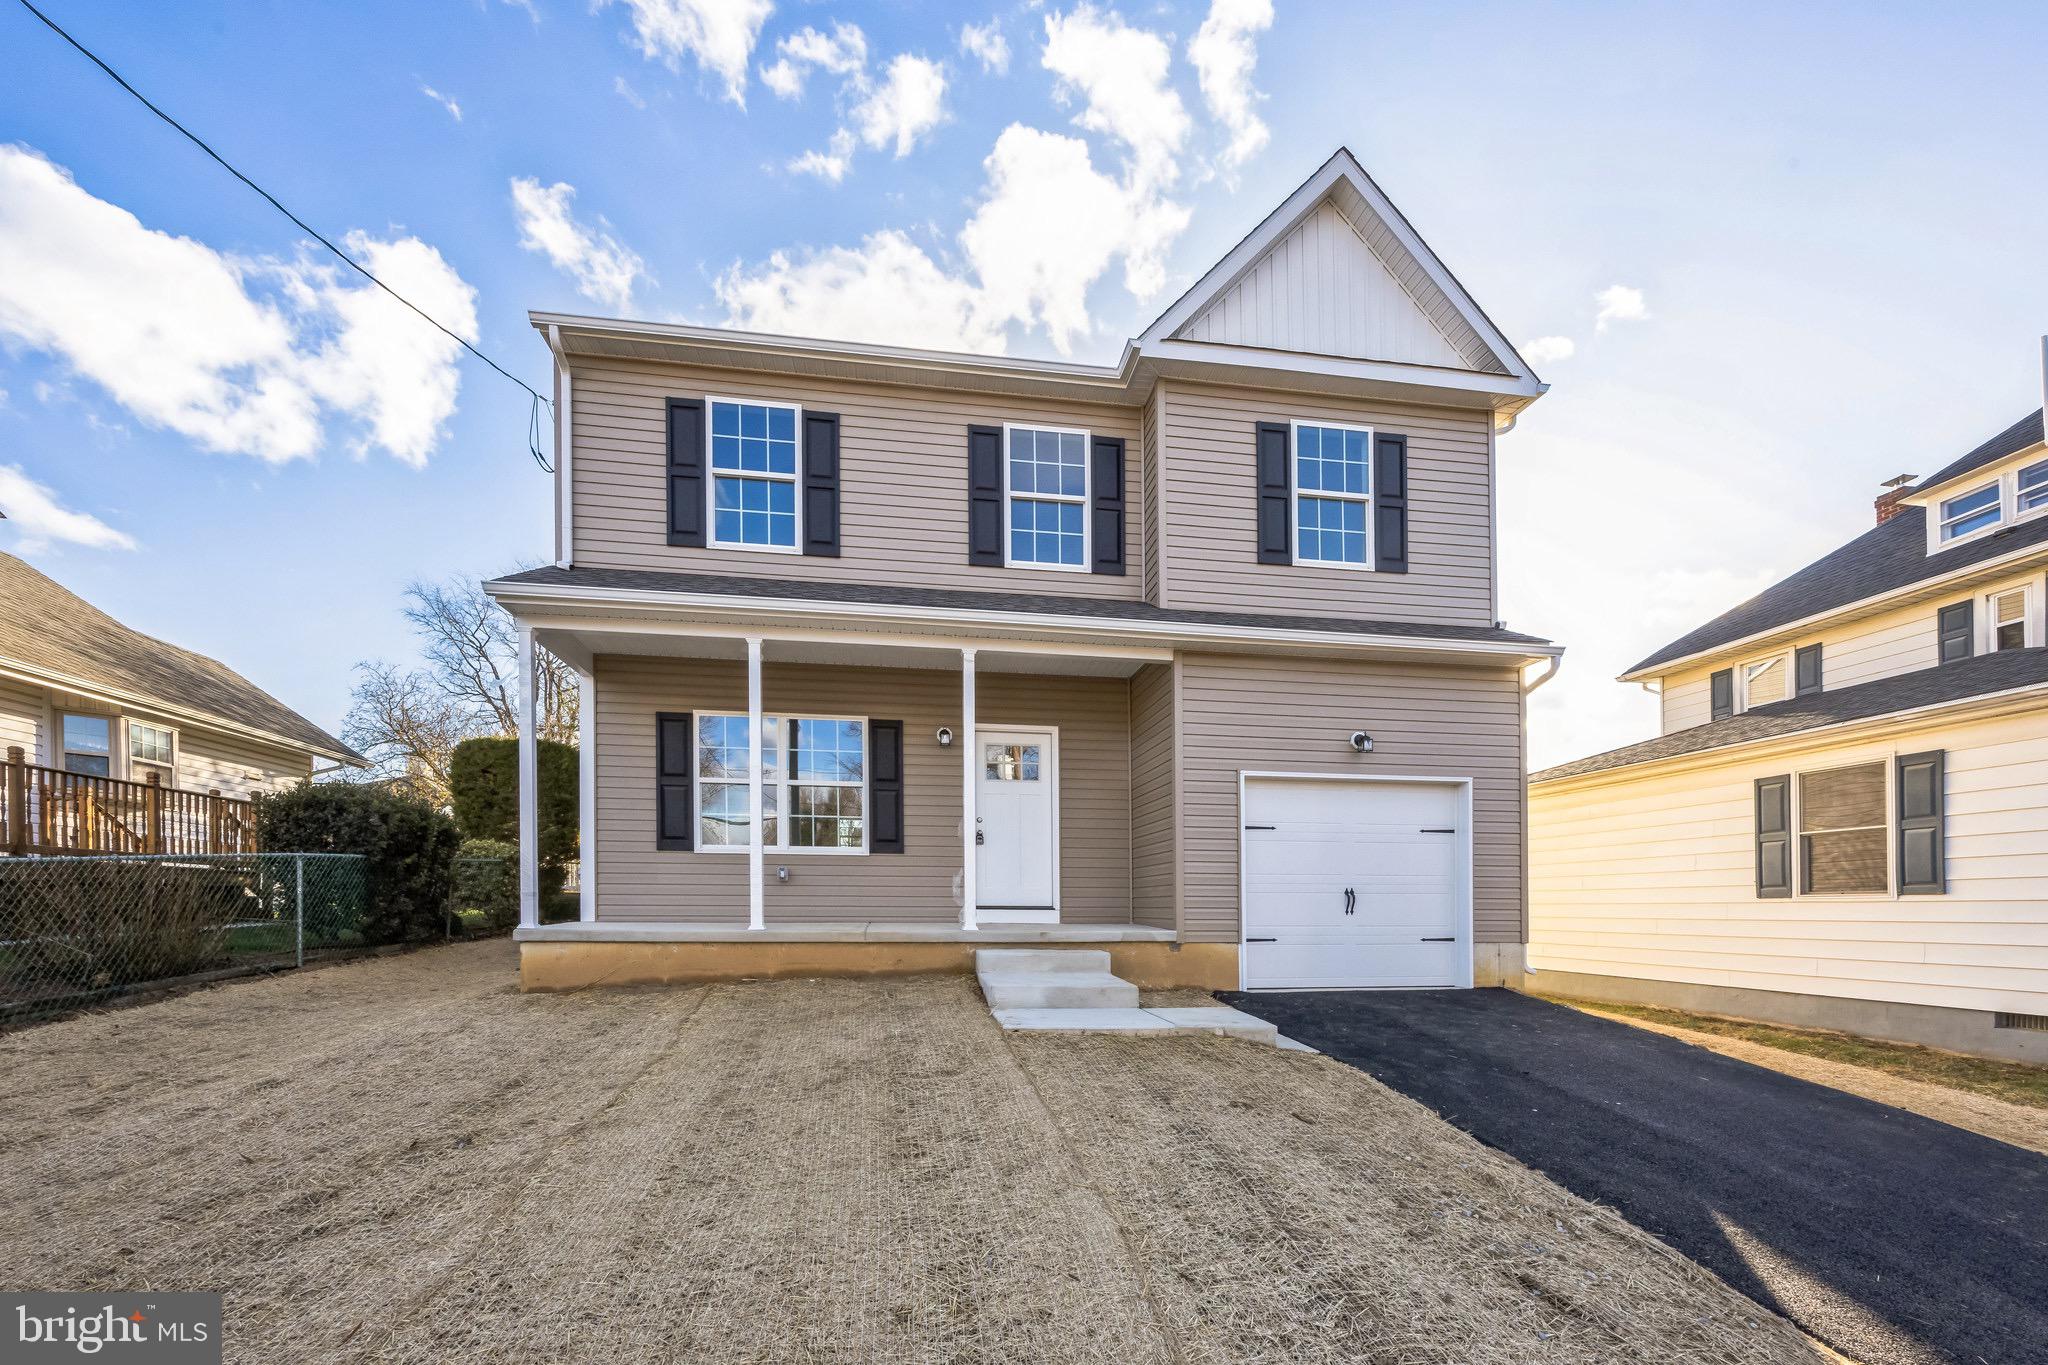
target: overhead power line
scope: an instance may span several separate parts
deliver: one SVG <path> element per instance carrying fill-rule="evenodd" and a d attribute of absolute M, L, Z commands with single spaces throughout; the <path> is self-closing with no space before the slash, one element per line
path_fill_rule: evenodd
<path fill-rule="evenodd" d="M 542 468 L 552 474 L 552 466 L 539 448 L 538 411 L 543 405 L 553 412 L 552 401 L 376 276 L 352 256 L 297 215 L 181 123 L 139 91 L 115 69 L 28 0 L 18 0 L 24 9 L 96 66 L 139 103 L 198 148 L 342 262 L 508 380 L 525 390 L 533 400 L 529 437 L 529 449 Z"/>

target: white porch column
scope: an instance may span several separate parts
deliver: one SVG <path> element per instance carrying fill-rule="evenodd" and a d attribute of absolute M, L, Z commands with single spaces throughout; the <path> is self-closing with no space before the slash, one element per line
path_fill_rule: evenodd
<path fill-rule="evenodd" d="M 596 769 L 597 761 L 597 691 L 593 669 L 578 673 L 579 703 L 579 905 L 581 922 L 594 922 L 597 918 L 597 797 Z"/>
<path fill-rule="evenodd" d="M 538 723 L 536 646 L 532 626 L 521 624 L 518 631 L 518 687 L 520 708 L 517 747 L 519 794 L 518 819 L 518 854 L 520 926 L 533 927 L 540 923 L 538 854 L 537 773 L 537 731 Z"/>
<path fill-rule="evenodd" d="M 763 730 L 762 637 L 751 636 L 746 639 L 749 734 L 748 794 L 749 806 L 749 929 L 758 931 L 765 928 L 764 883 L 762 744 Z"/>
<path fill-rule="evenodd" d="M 976 649 L 962 648 L 962 713 L 961 738 L 963 757 L 963 881 L 962 928 L 970 931 L 977 928 L 978 774 L 978 749 L 976 719 Z"/>

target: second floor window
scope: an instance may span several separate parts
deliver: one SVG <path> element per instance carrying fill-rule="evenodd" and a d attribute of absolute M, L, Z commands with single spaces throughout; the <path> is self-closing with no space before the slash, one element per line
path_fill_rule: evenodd
<path fill-rule="evenodd" d="M 2043 461 L 2019 470 L 2017 477 L 2017 500 L 2020 513 L 2024 514 L 2048 508 L 2048 461 Z"/>
<path fill-rule="evenodd" d="M 1999 484 L 1993 483 L 1940 503 L 1940 522 L 1941 540 L 1948 541 L 1995 525 L 2001 520 L 2002 512 Z"/>
<path fill-rule="evenodd" d="M 794 551 L 798 550 L 797 443 L 798 409 L 792 405 L 714 399 L 710 401 L 712 545 Z"/>
<path fill-rule="evenodd" d="M 1007 429 L 1008 562 L 1013 565 L 1087 571 L 1088 432 L 1076 430 L 1012 427 Z"/>
<path fill-rule="evenodd" d="M 1368 428 L 1298 423 L 1294 425 L 1296 510 L 1296 562 L 1362 567 L 1370 566 L 1371 432 Z"/>

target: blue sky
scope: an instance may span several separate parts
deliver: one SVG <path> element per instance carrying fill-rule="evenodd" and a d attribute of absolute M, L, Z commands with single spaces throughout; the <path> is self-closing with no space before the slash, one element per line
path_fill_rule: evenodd
<path fill-rule="evenodd" d="M 529 307 L 754 325 L 895 328 L 889 339 L 1104 360 L 1340 144 L 1349 145 L 1476 296 L 1555 387 L 1501 443 L 1503 614 L 1572 650 L 1531 713 L 1533 758 L 1549 762 L 1647 734 L 1653 703 L 1611 677 L 1651 649 L 1861 529 L 1881 478 L 1930 471 L 2040 402 L 2037 337 L 2048 328 L 2048 127 L 2034 111 L 2048 12 L 2031 5 L 1379 5 L 1206 0 L 1140 6 L 835 4 L 759 0 L 175 6 L 48 0 L 54 17 L 323 231 L 355 243 L 514 372 L 545 389 L 545 353 L 524 322 Z M 355 661 L 410 653 L 397 599 L 408 578 L 500 571 L 548 552 L 550 486 L 525 453 L 526 395 L 335 275 L 289 225 L 11 4 L 0 8 L 0 383 L 0 540 L 128 623 L 223 658 L 324 725 L 339 725 Z"/>

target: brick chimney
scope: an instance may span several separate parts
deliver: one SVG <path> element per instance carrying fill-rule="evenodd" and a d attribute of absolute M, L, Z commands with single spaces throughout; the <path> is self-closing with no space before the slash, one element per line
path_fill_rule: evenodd
<path fill-rule="evenodd" d="M 1902 509 L 1903 500 L 1911 490 L 1914 475 L 1903 474 L 1883 482 L 1883 492 L 1875 499 L 1875 524 L 1881 525 L 1896 516 Z"/>

